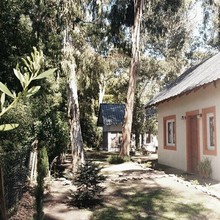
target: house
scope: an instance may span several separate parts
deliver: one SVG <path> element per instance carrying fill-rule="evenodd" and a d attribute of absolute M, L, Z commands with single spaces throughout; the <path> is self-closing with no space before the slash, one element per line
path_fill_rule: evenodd
<path fill-rule="evenodd" d="M 103 135 L 103 144 L 102 148 L 105 150 L 110 151 L 119 151 L 120 149 L 121 138 L 123 121 L 124 121 L 125 108 L 125 104 L 114 104 L 102 103 L 100 105 L 97 125 L 101 127 L 102 127 Z"/>
<path fill-rule="evenodd" d="M 197 171 L 198 163 L 207 157 L 211 162 L 213 179 L 220 180 L 220 52 L 218 54 L 187 70 L 151 100 L 147 103 L 146 107 L 157 106 L 158 112 L 158 157 L 159 163 L 180 169 L 192 173 L 196 173 Z"/>

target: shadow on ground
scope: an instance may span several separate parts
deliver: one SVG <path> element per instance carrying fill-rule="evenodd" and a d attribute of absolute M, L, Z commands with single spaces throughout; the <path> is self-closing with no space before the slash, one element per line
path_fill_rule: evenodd
<path fill-rule="evenodd" d="M 206 220 L 209 210 L 205 208 L 202 204 L 198 203 L 191 203 L 185 204 L 180 202 L 176 199 L 176 195 L 172 193 L 170 189 L 164 189 L 160 188 L 153 181 L 149 186 L 142 187 L 138 184 L 134 185 L 130 183 L 126 186 L 118 185 L 115 190 L 108 195 L 103 208 L 95 211 L 92 220 L 125 220 L 164 219 L 201 219 Z"/>
<path fill-rule="evenodd" d="M 212 180 L 208 179 L 202 179 L 195 175 L 192 175 L 176 169 L 158 164 L 157 159 L 146 157 L 142 161 L 137 156 L 134 161 L 140 163 L 143 167 L 147 165 L 153 169 L 148 171 L 142 169 L 136 170 L 120 171 L 118 174 L 112 173 L 116 176 L 113 182 L 109 177 L 104 197 L 104 202 L 102 206 L 98 206 L 90 210 L 80 209 L 82 210 L 74 209 L 63 209 L 63 205 L 62 203 L 59 210 L 53 206 L 54 198 L 51 198 L 49 210 L 51 211 L 45 215 L 45 220 L 64 220 L 64 218 L 60 218 L 58 215 L 65 214 L 65 219 L 82 219 L 74 216 L 83 216 L 85 214 L 90 217 L 85 218 L 85 215 L 83 219 L 90 220 L 144 220 L 158 219 L 162 220 L 187 219 L 194 220 L 198 219 L 205 220 L 209 219 L 210 210 L 206 208 L 203 204 L 197 201 L 186 200 L 182 199 L 172 191 L 172 187 L 168 188 L 164 187 L 163 188 L 157 183 L 153 177 L 154 173 L 163 176 L 160 172 L 166 174 L 173 174 L 187 181 L 193 181 L 197 180 L 201 185 L 212 184 L 216 183 Z M 88 158 L 94 161 L 107 163 L 107 158 L 113 153 L 103 152 L 94 152 L 92 151 L 87 153 Z M 56 196 L 57 202 L 63 201 L 67 196 L 66 191 Z M 52 214 L 52 209 L 58 212 L 55 218 Z M 72 216 L 68 218 L 67 217 L 68 212 Z M 47 203 L 45 201 L 45 207 L 47 207 Z M 144 178 L 143 176 L 147 172 L 147 174 Z M 91 213 L 85 213 L 89 211 Z"/>
<path fill-rule="evenodd" d="M 134 160 L 133 158 L 131 159 L 135 162 L 138 162 L 144 164 L 148 164 L 148 167 L 153 168 L 151 169 L 162 171 L 166 174 L 171 174 L 175 175 L 185 181 L 194 182 L 194 184 L 196 184 L 204 186 L 210 186 L 215 185 L 219 183 L 219 181 L 214 180 L 210 178 L 202 178 L 199 174 L 193 173 L 189 173 L 185 171 L 181 170 L 171 167 L 164 165 L 158 163 L 158 159 L 153 157 L 154 158 L 149 157 L 151 158 L 147 157 L 140 156 L 138 157 L 134 157 Z"/>

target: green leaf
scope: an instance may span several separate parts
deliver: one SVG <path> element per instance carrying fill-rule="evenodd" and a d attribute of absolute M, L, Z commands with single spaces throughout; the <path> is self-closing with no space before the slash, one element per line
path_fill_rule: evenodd
<path fill-rule="evenodd" d="M 53 74 L 53 72 L 57 69 L 55 68 L 51 69 L 50 69 L 40 74 L 34 78 L 34 80 L 38 79 L 42 79 L 43 78 L 48 77 Z"/>
<path fill-rule="evenodd" d="M 4 125 L 0 125 L 0 131 L 6 131 L 14 129 L 18 127 L 20 125 L 18 124 L 2 124 Z"/>
<path fill-rule="evenodd" d="M 23 58 L 21 58 L 24 63 L 25 67 L 26 66 L 29 72 L 30 71 L 31 73 L 31 68 L 29 63 L 27 62 L 28 61 Z"/>
<path fill-rule="evenodd" d="M 15 69 L 13 69 L 15 75 L 18 79 L 20 82 L 23 88 L 24 82 L 24 77 L 19 70 Z"/>
<path fill-rule="evenodd" d="M 27 93 L 27 97 L 29 97 L 33 95 L 38 92 L 41 87 L 42 86 L 34 86 L 28 90 Z"/>
<path fill-rule="evenodd" d="M 1 98 L 1 108 L 3 108 L 5 100 L 5 93 L 2 93 Z"/>
<path fill-rule="evenodd" d="M 10 90 L 8 89 L 6 85 L 4 85 L 1 81 L 0 83 L 0 90 L 7 95 L 13 98 L 14 97 Z"/>
<path fill-rule="evenodd" d="M 24 88 L 28 87 L 28 86 L 30 82 L 30 76 L 28 72 L 24 73 Z"/>
<path fill-rule="evenodd" d="M 14 90 L 13 92 L 13 97 L 16 98 L 17 96 Z"/>

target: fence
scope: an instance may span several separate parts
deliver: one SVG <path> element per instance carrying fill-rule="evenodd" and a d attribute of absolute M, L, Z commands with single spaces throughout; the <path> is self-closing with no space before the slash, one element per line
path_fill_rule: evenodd
<path fill-rule="evenodd" d="M 18 149 L 20 150 L 5 152 L 0 154 L 0 165 L 2 168 L 3 173 L 4 185 L 3 189 L 5 200 L 4 198 L 6 208 L 7 208 L 9 214 L 13 211 L 22 195 L 24 188 L 25 190 L 28 173 L 28 159 L 29 155 L 27 149 Z M 3 206 L 2 202 L 1 204 L 1 208 Z M 0 216 L 3 215 L 1 211 Z"/>
<path fill-rule="evenodd" d="M 4 184 L 3 171 L 1 166 L 0 169 L 0 219 L 3 220 L 7 220 L 7 212 L 5 204 L 5 199 L 4 188 Z"/>

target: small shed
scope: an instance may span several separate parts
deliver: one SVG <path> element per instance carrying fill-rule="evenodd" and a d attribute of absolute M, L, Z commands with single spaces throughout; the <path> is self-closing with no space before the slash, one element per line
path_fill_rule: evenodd
<path fill-rule="evenodd" d="M 125 105 L 123 104 L 117 104 L 101 103 L 100 105 L 97 126 L 102 127 L 103 135 L 103 140 L 102 149 L 109 151 L 119 151 L 120 149 L 121 140 L 122 132 L 122 128 L 124 119 L 125 111 Z"/>

